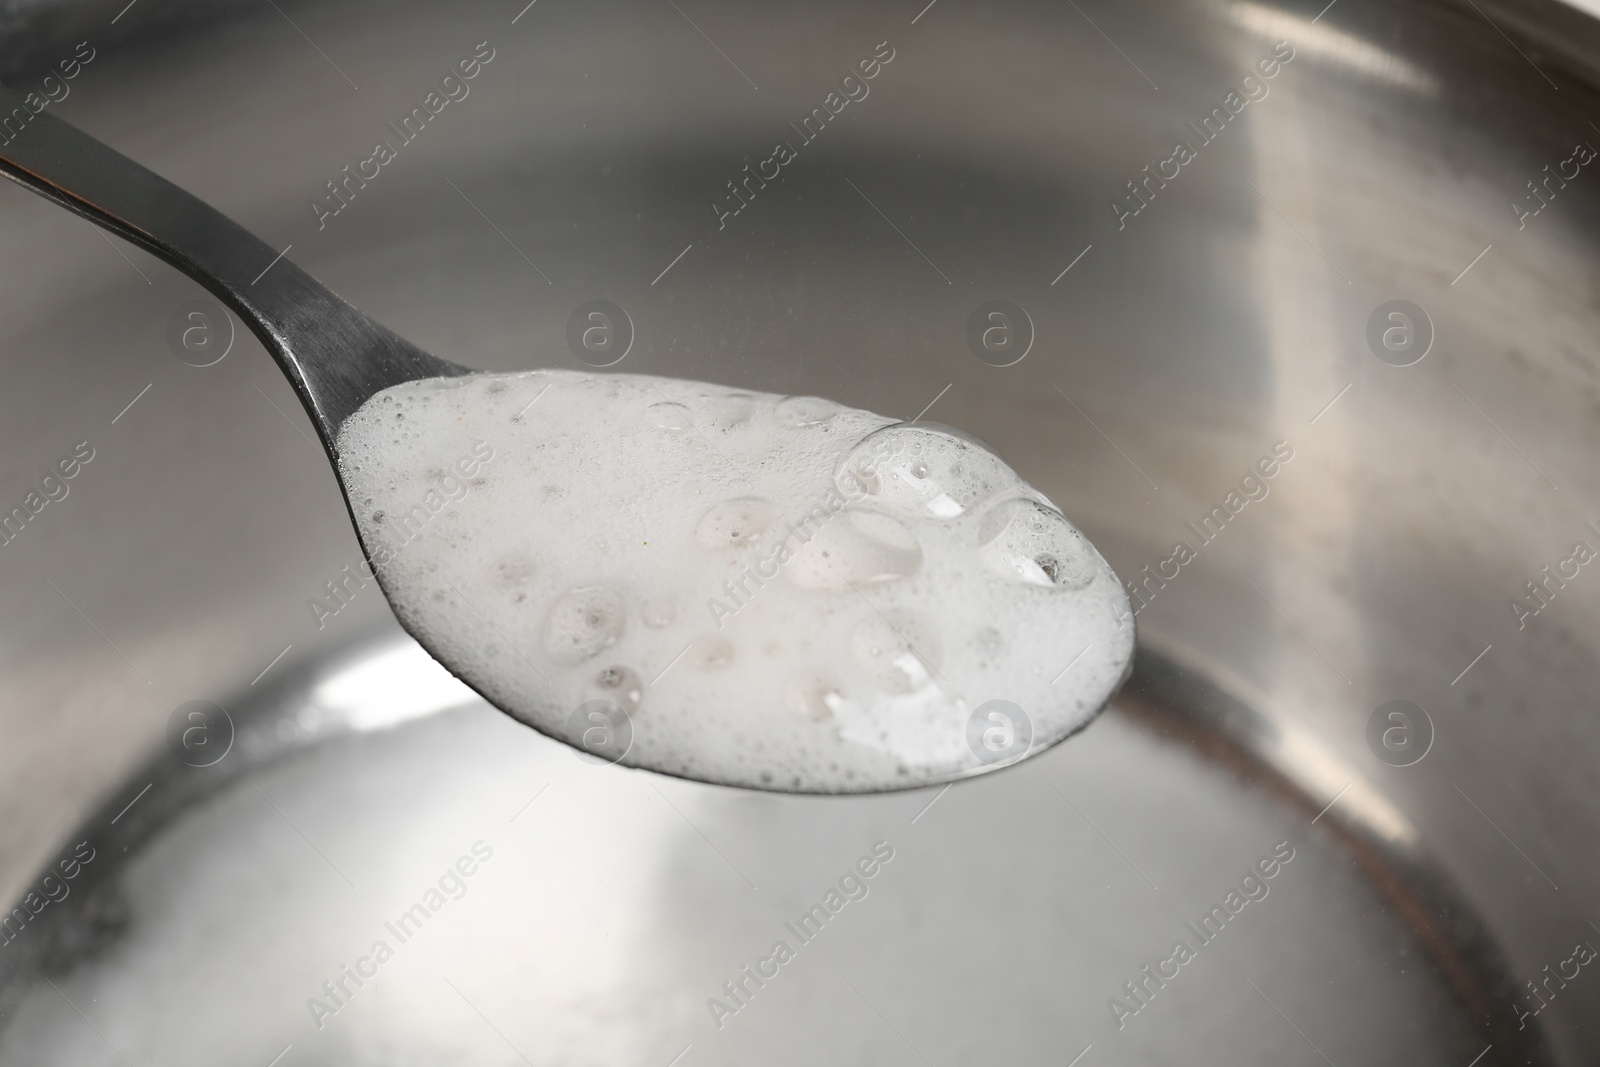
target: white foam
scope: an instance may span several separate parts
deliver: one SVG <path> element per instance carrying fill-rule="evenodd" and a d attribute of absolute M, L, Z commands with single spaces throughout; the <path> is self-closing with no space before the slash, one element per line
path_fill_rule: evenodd
<path fill-rule="evenodd" d="M 634 739 L 622 763 L 727 784 L 826 792 L 903 788 L 988 768 L 968 742 L 968 718 L 987 700 L 1010 700 L 1030 717 L 1034 752 L 1079 728 L 1098 711 L 1127 673 L 1135 637 L 1125 593 L 1100 554 L 1046 499 L 979 443 L 947 428 L 904 424 L 813 397 L 786 398 L 673 379 L 538 371 L 418 381 L 383 390 L 348 420 L 339 436 L 340 467 L 365 545 L 401 621 L 434 655 L 496 705 L 544 733 L 581 744 L 573 712 L 600 699 L 627 711 Z"/>

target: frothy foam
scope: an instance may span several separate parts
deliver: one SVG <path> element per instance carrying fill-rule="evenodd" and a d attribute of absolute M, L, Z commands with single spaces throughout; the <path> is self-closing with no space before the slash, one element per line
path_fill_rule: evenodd
<path fill-rule="evenodd" d="M 621 763 L 727 784 L 822 792 L 904 788 L 992 767 L 968 720 L 991 700 L 1008 701 L 1026 713 L 1034 752 L 1090 720 L 1126 675 L 1135 635 L 1124 591 L 1096 549 L 1043 497 L 982 444 L 946 427 L 901 423 L 814 397 L 783 397 L 657 377 L 536 371 L 413 381 L 374 395 L 340 431 L 339 463 L 364 544 L 402 623 L 439 659 L 498 706 L 536 729 L 579 746 L 617 724 L 591 709 L 622 709 L 631 738 Z"/>

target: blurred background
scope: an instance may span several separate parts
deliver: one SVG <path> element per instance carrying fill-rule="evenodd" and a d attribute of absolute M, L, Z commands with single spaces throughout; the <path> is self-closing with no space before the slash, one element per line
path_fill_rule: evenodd
<path fill-rule="evenodd" d="M 204 353 L 172 338 L 202 289 L 155 259 L 13 185 L 0 188 L 0 511 L 31 514 L 0 548 L 0 896 L 16 910 L 0 938 L 0 1064 L 241 1065 L 899 1063 L 1581 1064 L 1600 1040 L 1597 665 L 1600 577 L 1577 546 L 1600 552 L 1600 300 L 1600 22 L 1555 0 L 724 4 L 711 0 L 412 3 L 0 2 L 0 78 L 231 216 L 384 324 L 437 355 L 486 370 L 584 366 L 565 338 L 574 308 L 600 298 L 625 308 L 637 334 L 617 372 L 673 375 L 837 401 L 976 432 L 1064 509 L 1140 594 L 1140 656 L 1125 692 L 1084 734 L 1015 770 L 939 790 L 853 799 L 749 794 L 590 763 L 483 705 L 406 638 L 371 585 L 321 624 L 308 604 L 361 555 L 330 466 L 290 388 L 255 339 L 217 309 Z M 475 79 L 331 218 L 312 206 L 473 52 L 492 55 Z M 894 856 L 809 943 L 787 929 L 881 841 Z M 971 316 L 995 299 L 1009 305 L 1022 360 L 969 341 Z M 798 157 L 733 216 L 729 188 L 781 141 Z M 204 700 L 217 759 L 172 744 L 172 722 Z M 1286 456 L 1264 496 L 1234 508 L 1227 496 L 1266 455 Z M 891 54 L 858 101 L 826 102 L 873 55 Z M 387 927 L 432 891 L 446 902 L 403 940 Z M 1267 894 L 1233 908 L 1226 896 L 1276 854 Z M 743 976 L 783 940 L 796 954 L 760 986 Z M 813 142 L 795 129 L 816 106 L 839 110 Z M 1210 941 L 1191 930 L 1219 904 L 1230 918 Z M 41 480 L 76 455 L 64 497 Z M 1196 528 L 1218 506 L 1230 521 L 1209 541 Z"/>

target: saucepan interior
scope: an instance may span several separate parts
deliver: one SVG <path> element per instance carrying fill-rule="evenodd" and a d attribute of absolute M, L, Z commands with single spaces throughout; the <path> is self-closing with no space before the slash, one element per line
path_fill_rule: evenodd
<path fill-rule="evenodd" d="M 1080 736 L 1023 766 L 943 790 L 854 798 L 778 797 L 707 787 L 585 761 L 483 706 L 400 633 L 374 586 L 349 579 L 360 557 L 336 484 L 286 384 L 248 332 L 214 315 L 203 358 L 184 343 L 182 322 L 205 294 L 175 272 L 16 188 L 4 189 L 0 506 L 25 508 L 4 546 L 8 705 L 0 789 L 0 877 L 13 908 L 0 945 L 0 1060 L 31 1063 L 303 1064 L 1168 1061 L 1578 1064 L 1596 1039 L 1585 893 L 1597 886 L 1593 596 L 1597 364 L 1594 23 L 1555 3 L 1268 4 L 587 4 L 161 6 L 7 6 L 8 84 L 217 205 L 393 329 L 438 354 L 486 370 L 555 366 L 693 377 L 956 424 L 992 444 L 1079 524 L 1133 588 L 1141 652 L 1123 696 Z M 573 312 L 601 299 L 624 313 L 630 344 L 609 367 L 568 341 Z M 217 745 L 200 758 L 172 735 L 197 720 Z"/>

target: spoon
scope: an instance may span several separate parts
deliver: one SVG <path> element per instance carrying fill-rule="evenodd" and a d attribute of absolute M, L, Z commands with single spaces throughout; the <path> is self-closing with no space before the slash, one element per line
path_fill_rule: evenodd
<path fill-rule="evenodd" d="M 992 771 L 1043 751 L 1089 723 L 1129 673 L 1135 639 L 1122 584 L 1087 539 L 980 441 L 952 428 L 903 423 L 813 397 L 787 398 L 665 378 L 552 370 L 486 375 L 433 356 L 366 317 L 284 256 L 205 203 L 52 115 L 39 112 L 0 152 L 3 175 L 155 254 L 194 279 L 246 321 L 292 383 L 337 471 L 367 562 L 403 626 L 438 660 L 501 710 L 596 759 L 712 782 L 784 792 L 869 792 L 925 786 Z M 0 87 L 0 114 L 26 105 Z"/>
<path fill-rule="evenodd" d="M 304 404 L 330 456 L 335 454 L 338 428 L 368 397 L 388 386 L 422 377 L 468 375 L 469 369 L 434 357 L 365 316 L 264 242 L 210 206 L 48 112 L 40 112 L 0 152 L 0 170 L 7 177 L 163 259 L 198 282 L 243 319 L 277 361 Z M 31 113 L 19 97 L 0 86 L 0 114 Z"/>

